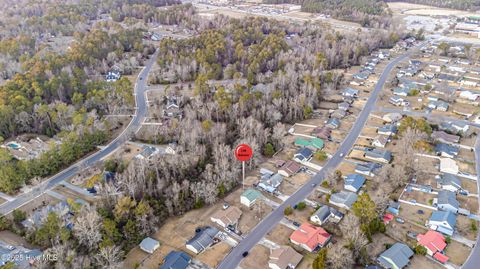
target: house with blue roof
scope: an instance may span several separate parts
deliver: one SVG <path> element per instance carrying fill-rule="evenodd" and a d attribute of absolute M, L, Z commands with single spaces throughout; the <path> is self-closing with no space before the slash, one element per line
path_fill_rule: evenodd
<path fill-rule="evenodd" d="M 313 155 L 313 151 L 305 147 L 304 148 L 300 148 L 294 155 L 294 160 L 301 163 L 306 162 L 307 162 L 311 159 Z"/>
<path fill-rule="evenodd" d="M 366 180 L 364 176 L 357 174 L 350 174 L 346 176 L 344 180 L 344 189 L 354 192 L 358 192 L 362 186 L 363 186 Z"/>
<path fill-rule="evenodd" d="M 342 95 L 346 97 L 357 97 L 359 92 L 359 90 L 355 89 L 348 87 L 350 88 L 346 88 L 343 92 Z"/>
<path fill-rule="evenodd" d="M 180 251 L 171 251 L 164 259 L 163 265 L 159 267 L 161 268 L 159 269 L 187 269 L 192 259 L 187 253 Z"/>
<path fill-rule="evenodd" d="M 186 248 L 196 254 L 198 254 L 202 252 L 211 246 L 214 242 L 214 240 L 217 236 L 220 231 L 217 228 L 208 226 L 197 230 L 195 236 L 186 243 Z"/>
<path fill-rule="evenodd" d="M 445 211 L 434 211 L 431 216 L 429 220 L 427 222 L 427 226 L 431 229 L 442 233 L 447 235 L 452 236 L 454 232 L 456 223 L 456 215 L 451 212 Z"/>
<path fill-rule="evenodd" d="M 437 143 L 435 147 L 435 151 L 438 156 L 452 158 L 457 156 L 459 152 L 459 148 L 455 146 L 449 144 L 441 143 Z"/>
<path fill-rule="evenodd" d="M 361 73 L 357 73 L 353 75 L 353 78 L 359 80 L 363 81 L 364 80 L 368 79 L 369 75 L 369 73 L 367 72 L 359 72 Z"/>

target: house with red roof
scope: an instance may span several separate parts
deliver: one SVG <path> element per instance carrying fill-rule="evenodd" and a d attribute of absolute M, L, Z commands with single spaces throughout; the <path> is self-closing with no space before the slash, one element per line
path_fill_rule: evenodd
<path fill-rule="evenodd" d="M 427 250 L 427 254 L 431 256 L 439 261 L 443 263 L 447 262 L 449 258 L 442 253 L 447 245 L 445 238 L 442 234 L 436 231 L 430 230 L 423 234 L 417 234 L 417 240 L 418 244 L 426 248 Z"/>
<path fill-rule="evenodd" d="M 315 249 L 319 247 L 323 247 L 327 245 L 331 238 L 331 235 L 322 228 L 313 225 L 309 223 L 303 223 L 297 230 L 292 233 L 290 237 L 290 241 L 294 244 L 300 246 L 305 249 L 311 252 L 315 250 Z"/>
<path fill-rule="evenodd" d="M 386 225 L 390 223 L 394 218 L 394 215 L 390 213 L 386 213 L 383 217 L 383 223 Z"/>

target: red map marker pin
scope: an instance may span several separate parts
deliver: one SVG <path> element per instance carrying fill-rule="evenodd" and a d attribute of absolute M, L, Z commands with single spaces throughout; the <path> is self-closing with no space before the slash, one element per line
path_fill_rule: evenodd
<path fill-rule="evenodd" d="M 251 159 L 253 155 L 253 151 L 251 147 L 249 145 L 245 144 L 241 144 L 237 146 L 235 150 L 235 156 L 237 159 L 238 160 L 243 162 Z"/>

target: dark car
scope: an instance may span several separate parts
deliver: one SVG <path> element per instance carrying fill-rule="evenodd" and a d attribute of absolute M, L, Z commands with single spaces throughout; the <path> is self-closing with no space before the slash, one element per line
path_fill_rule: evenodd
<path fill-rule="evenodd" d="M 299 227 L 301 226 L 300 223 L 299 223 L 295 221 L 293 223 L 294 226 Z"/>
<path fill-rule="evenodd" d="M 249 252 L 247 251 L 246 251 L 242 253 L 243 258 L 244 257 L 248 256 Z"/>

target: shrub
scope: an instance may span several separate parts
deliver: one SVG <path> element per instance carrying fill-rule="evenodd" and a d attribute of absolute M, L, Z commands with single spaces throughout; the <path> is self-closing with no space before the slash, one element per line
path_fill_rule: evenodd
<path fill-rule="evenodd" d="M 288 206 L 284 209 L 284 215 L 291 215 L 293 213 L 293 209 L 290 205 Z"/>

